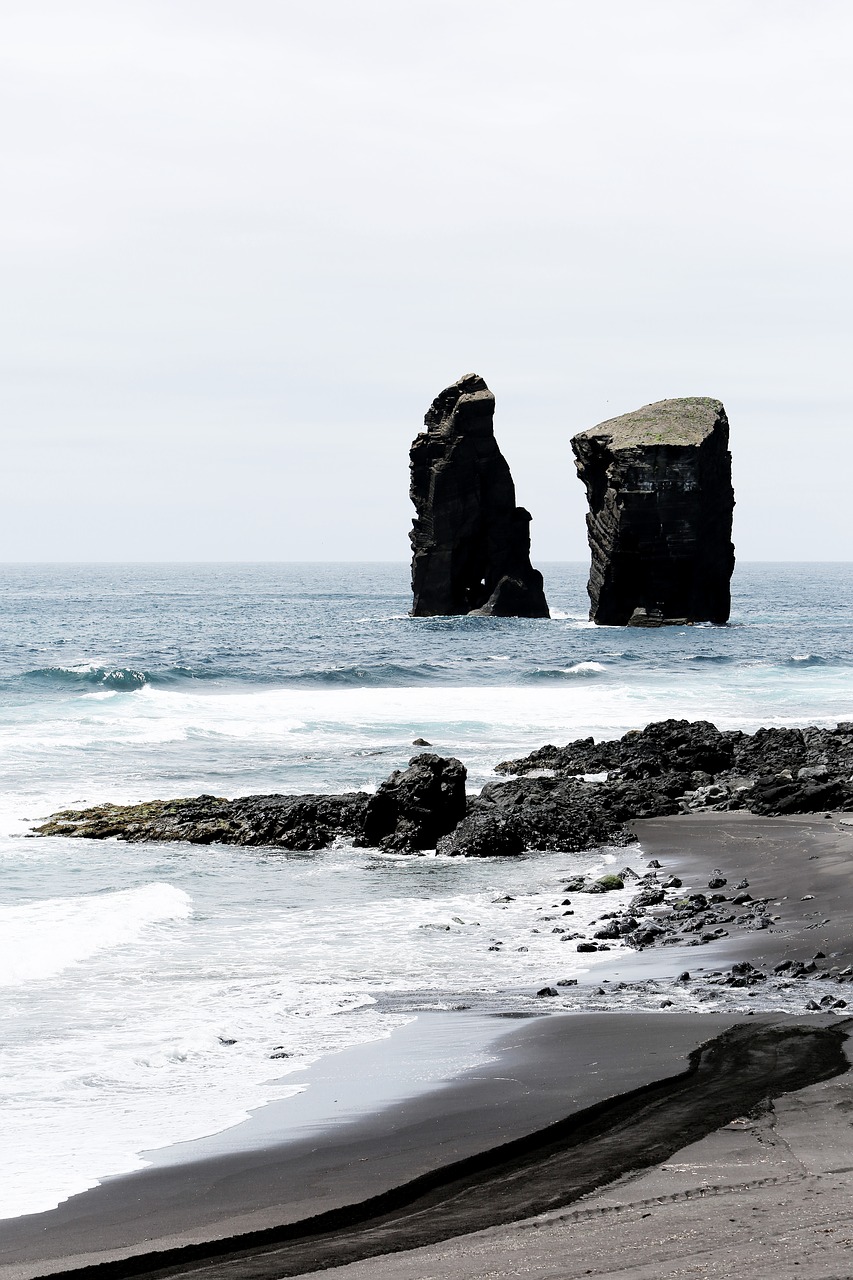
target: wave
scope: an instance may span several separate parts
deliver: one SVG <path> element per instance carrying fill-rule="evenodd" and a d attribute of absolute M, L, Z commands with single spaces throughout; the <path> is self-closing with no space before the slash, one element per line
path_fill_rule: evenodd
<path fill-rule="evenodd" d="M 138 888 L 69 898 L 57 898 L 21 905 L 0 907 L 0 986 L 15 986 L 29 981 L 50 978 L 104 950 L 134 943 L 149 926 L 166 921 L 186 919 L 191 913 L 191 899 L 185 892 L 165 883 L 156 882 Z"/>
<path fill-rule="evenodd" d="M 262 672 L 176 666 L 155 670 L 130 667 L 95 665 L 68 667 L 46 667 L 25 672 L 18 679 L 28 686 L 39 686 L 56 690 L 81 691 L 135 692 L 146 687 L 173 688 L 200 681 L 224 684 L 273 685 L 299 688 L 304 686 L 347 687 L 398 687 L 433 683 L 452 676 L 445 664 L 380 662 L 326 667 L 290 672 L 267 668 Z"/>
<path fill-rule="evenodd" d="M 46 667 L 24 672 L 19 678 L 24 684 L 85 691 L 97 690 L 120 692 L 135 692 L 147 685 L 172 686 L 187 681 L 221 679 L 223 673 L 209 670 L 199 671 L 188 667 L 176 666 L 154 672 L 130 667 L 82 666 L 74 667 Z"/>
<path fill-rule="evenodd" d="M 339 687 L 395 687 L 434 683 L 438 679 L 447 679 L 450 673 L 443 664 L 421 663 L 403 664 L 387 662 L 369 664 L 336 666 L 280 676 L 280 682 L 290 687 L 314 686 Z"/>
<path fill-rule="evenodd" d="M 724 653 L 653 654 L 614 650 L 603 655 L 607 661 L 581 660 L 566 666 L 549 665 L 523 670 L 529 660 L 525 654 L 467 653 L 449 654 L 443 662 L 413 655 L 411 660 L 376 659 L 358 663 L 329 663 L 312 668 L 299 665 L 299 656 L 265 655 L 272 660 L 242 664 L 240 655 L 220 655 L 222 666 L 203 658 L 195 665 L 175 665 L 159 668 L 95 663 L 37 668 L 5 679 L 1 683 L 59 693 L 104 694 L 136 693 L 147 688 L 178 691 L 200 685 L 233 691 L 240 688 L 341 689 L 384 689 L 468 685 L 474 678 L 488 687 L 497 683 L 509 686 L 605 677 L 624 664 L 636 670 L 642 665 L 656 671 L 676 663 L 676 670 L 690 664 L 694 669 L 755 666 L 755 658 Z M 804 652 L 785 657 L 763 656 L 757 665 L 791 669 L 837 667 L 839 660 Z"/>
<path fill-rule="evenodd" d="M 753 657 L 738 657 L 727 654 L 693 654 L 683 655 L 678 661 L 703 665 L 736 665 L 746 667 L 762 666 L 767 667 L 825 667 L 839 665 L 835 661 L 810 653 L 791 655 L 785 658 L 776 658 L 767 656 L 757 659 Z"/>
<path fill-rule="evenodd" d="M 723 654 L 692 654 L 684 656 L 683 661 L 688 662 L 693 662 L 701 664 L 724 665 L 733 663 L 735 660 L 731 655 Z"/>
<path fill-rule="evenodd" d="M 607 674 L 607 667 L 602 663 L 595 661 L 580 661 L 567 668 L 541 668 L 525 674 L 521 677 L 524 682 L 557 681 L 581 678 L 592 678 Z"/>

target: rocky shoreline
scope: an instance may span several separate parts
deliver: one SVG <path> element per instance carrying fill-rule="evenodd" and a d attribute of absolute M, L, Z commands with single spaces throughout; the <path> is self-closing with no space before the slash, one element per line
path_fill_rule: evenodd
<path fill-rule="evenodd" d="M 720 869 L 714 869 L 708 880 L 708 892 L 684 890 L 680 877 L 667 873 L 656 858 L 651 860 L 647 874 L 640 876 L 627 867 L 618 873 L 594 878 L 578 876 L 564 881 L 564 890 L 577 894 L 608 894 L 628 887 L 633 882 L 637 891 L 622 910 L 606 911 L 591 923 L 591 932 L 575 944 L 578 953 L 609 951 L 613 942 L 627 943 L 635 952 L 655 947 L 702 947 L 735 936 L 772 930 L 782 918 L 781 903 L 766 897 L 753 897 L 745 876 L 732 886 Z M 853 964 L 831 962 L 840 958 L 838 951 L 828 955 L 818 948 L 803 959 L 779 958 L 769 946 L 770 960 L 758 965 L 744 958 L 717 969 L 704 967 L 693 973 L 686 969 L 663 981 L 642 977 L 631 982 L 608 983 L 609 990 L 598 989 L 610 1003 L 623 992 L 628 1004 L 650 999 L 663 1009 L 674 1006 L 673 994 L 686 994 L 716 1007 L 730 996 L 759 998 L 759 1005 L 826 1013 L 847 1010 L 848 1003 L 835 988 L 853 982 Z M 537 993 L 540 998 L 560 996 L 563 992 L 548 986 Z M 566 941 L 583 935 L 562 931 Z M 833 982 L 832 990 L 812 984 Z M 573 979 L 558 986 L 577 986 Z M 561 905 L 571 906 L 570 898 Z"/>
<path fill-rule="evenodd" d="M 208 795 L 130 805 L 108 804 L 56 813 L 32 830 L 38 836 L 279 847 L 300 851 L 319 850 L 342 838 L 358 846 L 413 853 L 432 848 L 445 855 L 510 856 L 534 850 L 577 851 L 604 846 L 626 845 L 636 838 L 629 824 L 637 819 L 691 813 L 745 810 L 761 816 L 853 811 L 853 723 L 843 722 L 835 728 L 766 728 L 755 732 L 721 731 L 708 721 L 665 720 L 611 741 L 579 740 L 562 747 L 546 745 L 525 758 L 498 763 L 495 770 L 506 779 L 488 783 L 477 796 L 466 796 L 466 769 L 459 760 L 425 751 L 411 759 L 408 769 L 394 772 L 374 793 L 356 792 L 336 796 L 271 794 L 225 799 Z M 701 916 L 718 905 L 711 901 L 698 911 Z"/>

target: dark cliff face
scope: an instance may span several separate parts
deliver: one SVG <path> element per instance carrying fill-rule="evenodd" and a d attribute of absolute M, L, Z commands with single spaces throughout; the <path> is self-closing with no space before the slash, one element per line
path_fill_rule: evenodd
<path fill-rule="evenodd" d="M 690 622 L 726 623 L 730 612 L 730 581 L 734 566 L 734 548 L 731 541 L 733 498 L 728 420 L 722 403 L 705 397 L 662 401 L 578 434 L 572 441 L 578 474 L 586 487 L 589 506 L 587 525 L 592 558 L 588 588 L 591 601 L 590 618 L 599 624 L 652 626 Z"/>
<path fill-rule="evenodd" d="M 509 468 L 495 441 L 493 429 L 495 398 L 481 377 L 470 373 L 439 394 L 425 416 L 425 429 L 412 444 L 410 458 L 410 495 L 417 512 L 410 535 L 412 550 L 413 616 L 474 614 L 498 616 L 549 617 L 541 574 L 530 566 L 529 513 L 515 504 L 515 490 Z"/>

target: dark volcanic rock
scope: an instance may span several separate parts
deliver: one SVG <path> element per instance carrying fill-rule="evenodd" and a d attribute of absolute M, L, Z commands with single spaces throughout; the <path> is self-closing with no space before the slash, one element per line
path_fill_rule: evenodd
<path fill-rule="evenodd" d="M 437 845 L 440 853 L 488 856 L 516 853 L 526 849 L 578 851 L 603 844 L 625 845 L 634 838 L 624 826 L 625 814 L 612 808 L 606 789 L 567 778 L 519 778 L 503 783 L 488 783 L 477 797 L 469 801 L 467 818 Z"/>
<path fill-rule="evenodd" d="M 665 720 L 625 734 L 621 739 L 597 743 L 588 737 L 562 747 L 546 746 L 526 757 L 496 765 L 496 772 L 523 776 L 547 767 L 557 776 L 539 782 L 575 779 L 575 775 L 607 772 L 607 782 L 587 787 L 598 796 L 613 822 L 687 811 L 746 809 L 761 815 L 853 809 L 853 734 L 846 722 L 833 729 L 759 729 L 752 735 L 737 731 L 722 732 L 707 721 Z"/>
<path fill-rule="evenodd" d="M 595 742 L 593 738 L 585 738 L 562 747 L 546 746 L 524 758 L 500 763 L 495 770 L 500 773 L 526 773 L 546 767 L 562 774 L 577 774 L 607 772 L 619 769 L 624 776 L 637 779 L 655 777 L 669 773 L 683 776 L 698 771 L 714 774 L 731 768 L 735 761 L 736 746 L 747 737 L 739 732 L 722 733 L 709 721 L 669 720 L 650 723 L 643 731 L 631 730 L 620 739 Z"/>
<path fill-rule="evenodd" d="M 720 401 L 704 398 L 665 400 L 601 424 L 572 438 L 578 473 L 585 486 L 590 509 L 586 519 L 592 559 L 588 588 L 591 601 L 590 618 L 599 624 L 649 626 L 707 621 L 724 624 L 730 613 L 730 581 L 735 559 L 731 537 L 733 501 L 727 415 Z"/>
<path fill-rule="evenodd" d="M 437 852 L 444 855 L 476 857 L 513 856 L 524 852 L 525 838 L 521 823 L 490 808 L 475 808 L 474 812 L 469 813 L 450 834 L 444 836 L 438 841 Z"/>
<path fill-rule="evenodd" d="M 313 850 L 325 847 L 339 837 L 362 831 L 369 798 L 366 793 L 351 793 L 340 796 L 307 795 L 303 796 L 261 795 L 230 800 L 204 795 L 191 798 L 123 806 L 107 804 L 80 811 L 64 811 L 53 815 L 47 822 L 34 829 L 36 834 L 101 839 L 114 837 L 131 842 L 182 841 L 201 844 L 219 843 L 252 846 L 279 846 L 294 850 Z"/>
<path fill-rule="evenodd" d="M 481 377 L 470 373 L 440 393 L 424 417 L 427 430 L 416 437 L 410 451 L 410 495 L 417 512 L 410 537 L 412 548 L 413 616 L 475 614 L 499 616 L 549 617 L 542 577 L 530 564 L 529 513 L 516 505 L 515 490 L 509 468 L 497 445 L 493 432 L 494 396 Z"/>
<path fill-rule="evenodd" d="M 105 804 L 88 810 L 59 812 L 35 829 L 35 834 L 100 839 L 115 837 L 129 842 L 185 841 L 191 843 L 282 847 L 298 851 L 325 848 L 338 838 L 352 838 L 356 844 L 405 851 L 434 847 L 440 836 L 456 827 L 466 814 L 465 767 L 457 760 L 424 753 L 413 758 L 407 770 L 394 772 L 372 796 L 362 792 L 335 796 L 311 795 L 300 796 L 270 795 L 243 797 L 231 800 L 208 796 L 124 806 Z"/>
<path fill-rule="evenodd" d="M 779 773 L 785 770 L 794 770 L 806 764 L 806 745 L 801 729 L 773 728 L 760 728 L 752 735 L 743 735 L 736 744 L 732 763 L 740 773 L 745 775 Z"/>
<path fill-rule="evenodd" d="M 817 784 L 794 782 L 772 778 L 763 778 L 758 780 L 746 795 L 745 800 L 750 811 L 765 816 L 801 813 L 814 813 L 832 809 L 846 810 L 853 806 L 853 786 L 839 779 Z"/>
<path fill-rule="evenodd" d="M 623 845 L 635 838 L 627 824 L 636 819 L 705 810 L 747 809 L 762 815 L 853 810 L 853 732 L 846 722 L 835 729 L 760 730 L 751 736 L 738 731 L 719 732 L 711 723 L 667 720 L 602 744 L 588 738 L 560 748 L 548 747 L 497 768 L 520 775 L 486 785 L 475 799 L 465 797 L 466 768 L 457 760 L 425 752 L 412 758 L 407 770 L 394 772 L 373 795 L 260 795 L 230 800 L 209 796 L 122 806 L 107 804 L 85 810 L 59 812 L 34 830 L 34 834 L 133 841 L 176 841 L 281 847 L 296 850 L 318 850 L 343 836 L 358 845 L 405 851 L 437 847 L 441 853 L 474 856 L 516 855 L 526 850 L 578 851 L 604 845 Z M 732 919 L 706 911 L 726 903 L 725 895 L 693 894 L 683 910 L 688 932 Z M 666 890 L 680 887 L 676 876 L 659 885 L 645 876 L 631 909 L 660 904 Z M 741 881 L 731 902 L 748 912 L 737 920 L 759 930 L 769 923 L 744 887 Z M 522 776 L 541 767 L 546 758 L 555 776 Z M 586 781 L 574 775 L 604 771 L 607 781 Z M 715 871 L 710 888 L 725 886 L 726 875 Z M 581 877 L 578 891 L 597 891 Z"/>
<path fill-rule="evenodd" d="M 407 851 L 435 847 L 440 837 L 453 830 L 466 814 L 466 768 L 456 758 L 444 758 L 431 753 L 425 753 L 411 758 L 408 770 L 394 772 L 368 801 L 362 835 L 357 840 L 358 844 Z"/>

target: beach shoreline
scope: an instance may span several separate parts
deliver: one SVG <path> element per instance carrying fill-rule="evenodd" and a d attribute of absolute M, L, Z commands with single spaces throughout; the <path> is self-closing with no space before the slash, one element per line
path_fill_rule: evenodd
<path fill-rule="evenodd" d="M 420 1090 L 340 1124 L 315 1127 L 303 1139 L 257 1146 L 159 1166 L 109 1181 L 48 1213 L 9 1220 L 3 1225 L 0 1278 L 21 1280 L 157 1250 L 201 1243 L 293 1222 L 386 1192 L 427 1173 L 542 1129 L 607 1098 L 677 1075 L 698 1045 L 744 1019 L 742 1012 L 629 1011 L 578 1012 L 515 1022 L 462 1013 L 437 1015 L 462 1036 L 475 1032 L 479 1064 L 438 1089 Z M 753 891 L 783 902 L 779 920 L 759 934 L 739 934 L 698 947 L 662 947 L 617 957 L 595 968 L 589 981 L 601 982 L 629 968 L 637 978 L 675 978 L 688 951 L 698 973 L 745 959 L 761 965 L 823 949 L 829 966 L 839 971 L 849 960 L 850 940 L 846 926 L 853 903 L 853 832 L 840 818 L 757 818 L 737 812 L 647 820 L 636 825 L 643 850 L 694 888 L 714 869 L 749 878 Z M 383 1055 L 394 1053 L 393 1038 L 341 1054 Z M 408 1036 L 415 1041 L 438 1023 L 425 1014 Z M 815 1014 L 802 1020 L 809 1026 L 840 1023 L 839 1015 Z M 811 929 L 813 904 L 819 902 L 819 928 Z M 763 1026 L 772 1015 L 759 1015 L 752 1025 Z M 826 982 L 838 989 L 828 968 Z"/>

